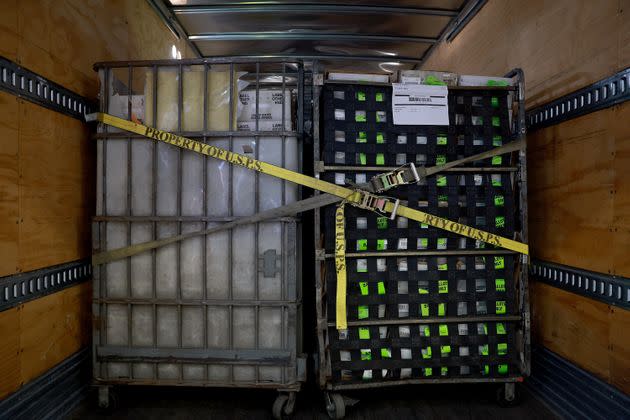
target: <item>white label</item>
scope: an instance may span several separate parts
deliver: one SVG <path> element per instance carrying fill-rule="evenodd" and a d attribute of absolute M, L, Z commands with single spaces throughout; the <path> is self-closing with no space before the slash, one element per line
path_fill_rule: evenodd
<path fill-rule="evenodd" d="M 449 125 L 448 108 L 448 86 L 419 85 L 411 84 L 393 84 L 393 98 L 392 103 L 393 119 L 394 125 Z"/>

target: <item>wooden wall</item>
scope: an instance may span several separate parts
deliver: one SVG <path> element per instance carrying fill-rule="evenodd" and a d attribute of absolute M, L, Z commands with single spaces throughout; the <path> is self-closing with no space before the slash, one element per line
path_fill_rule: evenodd
<path fill-rule="evenodd" d="M 90 253 L 90 218 L 95 208 L 95 144 L 90 140 L 87 126 L 77 120 L 0 92 L 0 277 L 88 257 Z M 97 98 L 98 80 L 92 66 L 97 61 L 170 58 L 173 45 L 180 50 L 183 57 L 193 56 L 185 43 L 176 39 L 144 0 L 1 0 L 0 5 L 0 54 L 82 95 Z M 0 399 L 41 374 L 88 343 L 90 335 L 90 284 L 82 284 L 0 313 Z"/>
<path fill-rule="evenodd" d="M 528 134 L 529 229 L 531 252 L 534 257 L 590 270 L 630 277 L 630 124 L 630 104 L 626 103 Z M 440 45 L 422 68 L 452 71 L 465 74 L 503 74 L 518 66 L 525 71 L 527 106 L 531 108 L 611 75 L 630 65 L 630 0 L 560 0 L 552 2 L 541 0 L 490 0 L 452 43 Z M 621 328 L 630 324 L 630 311 L 619 310 L 598 302 L 542 284 L 532 284 L 533 332 L 535 340 L 630 394 L 630 342 Z"/>

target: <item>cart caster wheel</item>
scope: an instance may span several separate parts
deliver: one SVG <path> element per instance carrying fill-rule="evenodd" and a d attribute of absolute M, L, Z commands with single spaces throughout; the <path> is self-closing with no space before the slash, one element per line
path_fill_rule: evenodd
<path fill-rule="evenodd" d="M 108 412 L 114 411 L 118 408 L 119 404 L 118 396 L 114 390 L 110 387 L 103 386 L 98 388 L 98 404 L 99 408 Z"/>
<path fill-rule="evenodd" d="M 507 383 L 498 388 L 496 396 L 498 405 L 502 407 L 512 407 L 516 406 L 520 404 L 521 398 L 520 388 L 514 383 Z"/>
<path fill-rule="evenodd" d="M 293 415 L 295 405 L 296 393 L 292 391 L 289 395 L 283 394 L 278 395 L 273 404 L 272 409 L 272 414 L 274 419 L 279 420 L 285 420 L 289 418 Z"/>
<path fill-rule="evenodd" d="M 331 419 L 336 420 L 343 419 L 345 416 L 345 403 L 343 397 L 339 394 L 335 393 L 327 394 L 326 402 L 327 402 L 326 406 L 327 414 Z"/>

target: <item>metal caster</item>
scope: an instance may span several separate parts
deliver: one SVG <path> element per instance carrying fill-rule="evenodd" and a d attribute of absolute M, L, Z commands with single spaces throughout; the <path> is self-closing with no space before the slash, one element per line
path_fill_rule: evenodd
<path fill-rule="evenodd" d="M 496 396 L 498 405 L 505 407 L 512 407 L 516 406 L 520 404 L 521 396 L 520 390 L 516 383 L 510 382 L 511 383 L 506 383 L 498 388 Z"/>
<path fill-rule="evenodd" d="M 345 416 L 345 408 L 346 404 L 343 398 L 340 394 L 336 393 L 326 393 L 325 396 L 326 410 L 329 417 L 334 420 L 343 419 Z"/>
<path fill-rule="evenodd" d="M 118 398 L 116 394 L 110 386 L 98 386 L 98 404 L 99 408 L 105 410 L 109 411 L 113 411 L 118 408 Z"/>
<path fill-rule="evenodd" d="M 294 412 L 296 396 L 296 392 L 289 392 L 288 395 L 283 393 L 279 394 L 275 400 L 272 407 L 272 414 L 274 419 L 278 420 L 282 420 L 290 418 Z"/>

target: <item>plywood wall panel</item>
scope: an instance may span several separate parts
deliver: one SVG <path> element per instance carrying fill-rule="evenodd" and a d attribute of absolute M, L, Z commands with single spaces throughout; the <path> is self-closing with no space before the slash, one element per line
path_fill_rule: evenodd
<path fill-rule="evenodd" d="M 19 196 L 18 185 L 19 179 L 18 144 L 18 115 L 17 98 L 0 91 L 0 276 L 8 275 L 15 272 L 18 265 L 19 210 Z"/>
<path fill-rule="evenodd" d="M 5 311 L 0 312 L 0 390 L 0 401 L 9 394 L 20 387 L 22 382 L 21 377 L 20 331 L 19 327 L 20 313 L 20 307 L 16 307 Z"/>

